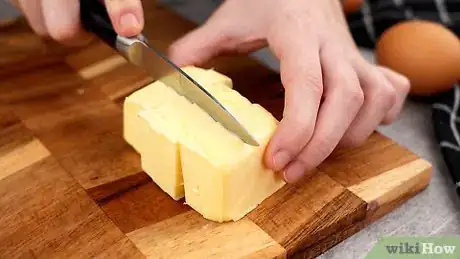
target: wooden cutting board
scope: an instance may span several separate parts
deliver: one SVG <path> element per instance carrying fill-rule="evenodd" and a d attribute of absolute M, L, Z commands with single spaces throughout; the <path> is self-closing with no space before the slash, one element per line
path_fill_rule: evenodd
<path fill-rule="evenodd" d="M 315 257 L 384 215 L 426 187 L 431 177 L 431 165 L 384 136 L 376 133 L 360 148 L 335 151 L 318 169 L 317 174 L 297 184 L 285 186 L 240 221 L 220 224 L 205 220 L 181 201 L 177 202 L 171 199 L 157 187 L 141 169 L 138 154 L 126 144 L 122 137 L 122 98 L 152 81 L 145 73 L 131 65 L 99 41 L 81 49 L 65 49 L 55 44 L 41 41 L 31 33 L 23 19 L 0 29 L 0 216 L 0 258 L 207 258 L 230 258 Z M 279 75 L 246 57 L 222 57 L 208 64 L 234 79 L 235 88 L 252 101 L 262 104 L 279 119 L 283 108 L 283 92 L 279 82 Z M 164 49 L 176 38 L 193 28 L 193 24 L 162 8 L 154 9 L 152 2 L 144 2 L 149 35 L 154 46 Z"/>

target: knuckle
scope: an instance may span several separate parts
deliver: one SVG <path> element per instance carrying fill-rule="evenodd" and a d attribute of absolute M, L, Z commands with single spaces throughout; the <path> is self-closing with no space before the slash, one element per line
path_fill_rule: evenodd
<path fill-rule="evenodd" d="M 410 81 L 407 77 L 403 76 L 402 75 L 401 83 L 400 87 L 402 92 L 405 94 L 409 92 L 410 90 L 411 85 Z"/>
<path fill-rule="evenodd" d="M 318 96 L 322 96 L 323 94 L 323 90 L 322 79 L 320 78 L 312 78 L 312 80 L 308 81 L 311 83 L 307 86 L 310 88 L 312 92 Z"/>
<path fill-rule="evenodd" d="M 347 95 L 351 104 L 351 105 L 362 106 L 365 98 L 364 93 L 361 87 L 360 86 L 352 85 L 347 88 Z"/>
<path fill-rule="evenodd" d="M 359 135 L 351 133 L 352 134 L 347 134 L 346 137 L 345 135 L 341 141 L 343 146 L 353 148 L 358 147 L 364 144 L 368 137 L 361 134 L 362 135 Z"/>
<path fill-rule="evenodd" d="M 321 73 L 316 73 L 310 68 L 305 67 L 298 69 L 299 73 L 283 73 L 282 78 L 283 84 L 289 87 L 303 87 L 308 88 L 310 92 L 319 96 L 323 94 L 323 81 Z M 286 70 L 290 70 L 287 67 Z"/>
<path fill-rule="evenodd" d="M 226 25 L 227 24 L 222 24 L 218 22 L 214 22 L 213 20 L 210 20 L 196 30 L 200 33 L 199 34 L 208 36 L 206 41 L 211 42 L 215 45 L 219 45 L 223 49 L 228 49 L 236 47 L 241 42 L 243 37 L 235 32 L 233 28 L 235 27 L 230 24 Z"/>
<path fill-rule="evenodd" d="M 394 88 L 390 85 L 388 85 L 387 88 L 387 92 L 388 104 L 390 107 L 390 108 L 396 103 L 398 95 L 396 89 Z"/>
<path fill-rule="evenodd" d="M 381 123 L 383 125 L 389 125 L 393 123 L 396 118 L 396 116 L 388 116 L 384 117 L 384 118 Z"/>
<path fill-rule="evenodd" d="M 323 80 L 322 75 L 320 70 L 316 71 L 314 67 L 306 66 L 302 66 L 299 71 L 301 74 L 300 78 L 309 85 L 317 87 L 322 90 Z"/>
<path fill-rule="evenodd" d="M 299 155 L 299 159 L 309 170 L 314 168 L 317 166 L 326 159 L 329 155 L 334 150 L 335 146 L 331 139 L 327 138 L 322 138 L 324 139 L 318 139 L 314 140 L 316 144 L 309 145 L 311 146 Z M 313 153 L 312 149 L 314 149 Z"/>
<path fill-rule="evenodd" d="M 306 83 L 305 87 L 308 87 L 310 92 L 317 96 L 322 96 L 323 94 L 323 87 L 322 80 L 320 77 L 310 76 L 307 81 L 306 79 L 307 85 Z"/>
<path fill-rule="evenodd" d="M 309 141 L 313 134 L 313 128 L 310 122 L 306 120 L 306 118 L 299 116 L 286 116 L 283 120 L 284 124 L 286 127 L 286 134 L 284 134 L 284 140 L 282 141 L 288 150 L 293 153 L 298 153 L 305 145 Z"/>
<path fill-rule="evenodd" d="M 303 84 L 300 84 L 301 87 L 305 87 L 309 89 L 309 92 L 317 96 L 322 96 L 323 92 L 323 85 L 322 76 L 316 73 L 312 73 L 311 71 L 305 71 L 304 74 L 303 80 Z"/>
<path fill-rule="evenodd" d="M 234 48 L 240 44 L 241 39 L 237 36 L 230 32 L 224 31 L 222 31 L 217 34 L 216 35 L 216 41 L 222 44 L 224 48 L 225 48 L 229 49 Z"/>
<path fill-rule="evenodd" d="M 395 88 L 391 85 L 388 83 L 381 83 L 380 85 L 379 83 L 378 89 L 376 95 L 377 98 L 382 98 L 384 102 L 386 107 L 390 107 L 394 105 L 396 103 L 397 97 L 397 92 Z"/>
<path fill-rule="evenodd" d="M 294 133 L 292 136 L 294 141 L 302 145 L 310 140 L 313 135 L 313 129 L 314 127 L 304 118 L 299 116 L 295 116 L 297 117 L 294 117 L 292 123 L 293 127 L 297 128 L 297 134 Z"/>

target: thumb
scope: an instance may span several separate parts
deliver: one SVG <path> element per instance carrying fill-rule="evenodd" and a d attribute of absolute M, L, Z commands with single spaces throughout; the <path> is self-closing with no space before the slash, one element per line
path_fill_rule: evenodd
<path fill-rule="evenodd" d="M 223 52 L 224 48 L 224 34 L 212 23 L 207 23 L 193 30 L 181 38 L 175 41 L 169 48 L 168 53 L 171 60 L 179 66 L 196 65 L 202 65 Z"/>
<path fill-rule="evenodd" d="M 106 7 L 115 30 L 118 34 L 129 37 L 134 36 L 140 33 L 143 29 L 145 23 L 144 18 L 142 2 L 139 0 L 104 0 Z"/>

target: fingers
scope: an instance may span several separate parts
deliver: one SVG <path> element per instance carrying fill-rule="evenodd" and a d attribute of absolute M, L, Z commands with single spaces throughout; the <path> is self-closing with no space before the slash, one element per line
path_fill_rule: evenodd
<path fill-rule="evenodd" d="M 263 47 L 267 45 L 265 32 L 267 24 L 265 21 L 267 18 L 265 12 L 255 11 L 251 10 L 259 7 L 257 2 L 240 0 L 238 1 L 225 1 L 211 16 L 203 25 L 185 35 L 171 45 L 168 52 L 171 60 L 181 66 L 192 65 L 202 65 L 219 55 L 230 54 L 245 54 Z M 265 7 L 269 8 L 270 2 L 267 1 Z"/>
<path fill-rule="evenodd" d="M 58 42 L 68 45 L 78 45 L 87 43 L 91 38 L 88 33 L 81 29 L 79 13 L 79 0 L 70 0 L 66 1 L 54 0 L 14 0 L 10 2 L 16 7 L 22 11 L 32 29 L 41 37 L 49 37 Z"/>
<path fill-rule="evenodd" d="M 68 45 L 77 45 L 85 43 L 90 37 L 82 28 L 80 24 L 80 9 L 79 0 L 69 0 L 65 1 L 59 0 L 42 0 L 42 8 L 44 20 L 49 36 L 61 43 Z M 34 2 L 35 1 L 25 0 L 24 1 Z"/>
<path fill-rule="evenodd" d="M 397 94 L 395 89 L 391 83 L 387 79 L 376 67 L 366 64 L 360 63 L 354 66 L 357 73 L 365 96 L 365 100 L 363 105 L 357 116 L 346 133 L 340 144 L 342 146 L 359 146 L 371 135 L 389 112 L 392 107 L 394 107 L 397 101 Z"/>
<path fill-rule="evenodd" d="M 193 65 L 199 66 L 220 55 L 227 54 L 247 53 L 265 46 L 267 41 L 263 40 L 259 40 L 239 43 L 239 39 L 231 35 L 227 35 L 221 26 L 214 26 L 214 24 L 206 24 L 192 31 L 172 44 L 168 50 L 168 54 L 171 60 L 180 66 Z"/>
<path fill-rule="evenodd" d="M 127 37 L 131 37 L 139 34 L 143 30 L 144 24 L 144 18 L 142 5 L 140 0 L 105 0 L 105 4 L 111 20 L 115 30 L 118 34 Z"/>
<path fill-rule="evenodd" d="M 324 48 L 321 52 L 321 61 L 324 78 L 323 82 L 325 86 L 324 99 L 319 112 L 315 130 L 311 139 L 294 161 L 290 163 L 285 171 L 285 177 L 288 182 L 294 182 L 300 179 L 305 173 L 309 173 L 329 156 L 336 147 L 355 117 L 364 101 L 364 95 L 357 76 L 353 68 L 344 61 L 336 58 L 338 56 L 333 49 Z"/>
<path fill-rule="evenodd" d="M 78 45 L 87 43 L 91 38 L 90 34 L 85 31 L 81 26 L 80 21 L 80 0 L 69 0 L 65 1 L 59 0 L 12 0 L 13 5 L 17 6 L 25 15 L 30 25 L 35 32 L 41 36 L 48 36 L 61 43 L 68 45 Z M 134 36 L 140 33 L 144 26 L 144 19 L 142 7 L 140 0 L 105 0 L 106 7 L 108 11 L 113 25 L 118 34 L 129 37 Z"/>
<path fill-rule="evenodd" d="M 15 0 L 10 2 L 16 7 L 21 10 L 30 26 L 38 35 L 43 36 L 47 35 L 47 31 L 42 11 L 42 1 L 36 0 Z"/>
<path fill-rule="evenodd" d="M 225 40 L 225 35 L 223 35 L 220 28 L 215 28 L 213 22 L 206 23 L 202 26 L 195 29 L 181 38 L 171 45 L 168 52 L 171 60 L 179 66 L 194 65 L 200 65 L 210 60 L 214 57 L 220 54 L 223 50 L 223 44 Z"/>
<path fill-rule="evenodd" d="M 410 82 L 408 78 L 390 69 L 383 67 L 378 67 L 379 69 L 395 89 L 397 94 L 395 103 L 388 113 L 383 119 L 382 124 L 388 124 L 392 123 L 402 110 L 404 103 L 410 89 Z"/>
<path fill-rule="evenodd" d="M 286 90 L 284 114 L 266 150 L 265 159 L 265 164 L 270 168 L 276 171 L 281 171 L 295 158 L 309 141 L 313 133 L 320 103 L 323 92 L 323 84 L 318 47 L 315 41 L 298 42 L 298 44 L 293 41 L 288 41 L 276 48 L 275 43 L 275 55 L 280 56 L 280 63 L 281 79 Z"/>

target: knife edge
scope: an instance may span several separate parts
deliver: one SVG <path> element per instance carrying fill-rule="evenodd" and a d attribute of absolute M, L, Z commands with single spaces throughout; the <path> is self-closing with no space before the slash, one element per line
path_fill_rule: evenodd
<path fill-rule="evenodd" d="M 212 117 L 215 121 L 219 123 L 229 131 L 234 134 L 247 144 L 254 146 L 259 146 L 259 144 L 249 132 L 219 101 L 194 79 L 160 52 L 151 47 L 143 36 L 133 39 L 129 39 L 119 36 L 117 39 L 117 48 L 122 52 L 126 54 L 126 58 L 136 65 L 144 69 L 155 78 L 159 79 L 169 74 L 176 72 L 180 74 L 180 85 L 167 85 L 174 89 L 178 94 L 183 96 L 192 103 L 196 104 Z"/>

